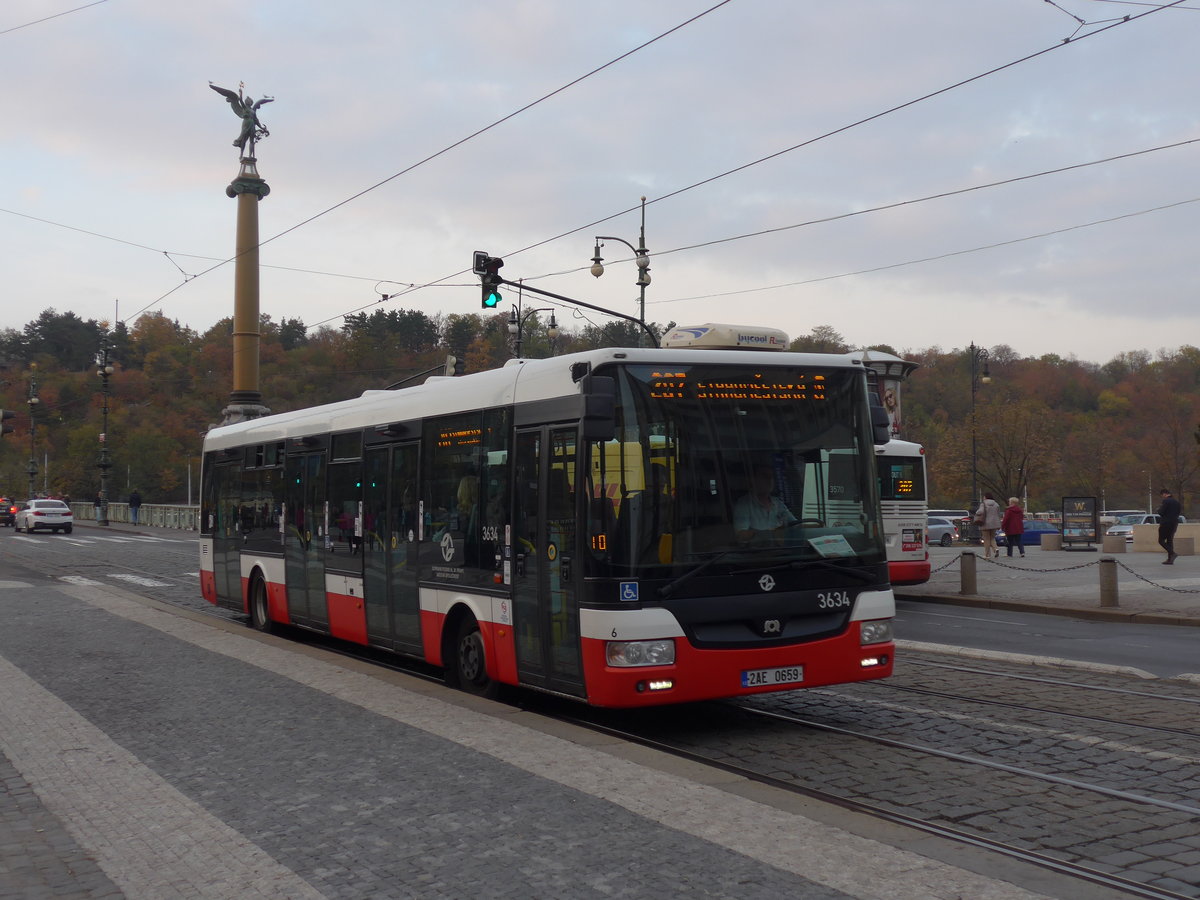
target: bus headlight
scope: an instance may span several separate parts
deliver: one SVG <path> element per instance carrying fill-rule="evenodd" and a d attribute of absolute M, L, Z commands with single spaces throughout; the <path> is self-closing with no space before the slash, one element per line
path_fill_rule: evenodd
<path fill-rule="evenodd" d="M 889 642 L 893 640 L 892 620 L 883 620 L 865 621 L 860 624 L 860 644 L 864 645 L 878 643 Z"/>
<path fill-rule="evenodd" d="M 608 665 L 616 667 L 630 667 L 672 665 L 675 661 L 675 647 L 673 639 L 620 642 L 608 642 L 606 646 L 606 660 Z"/>

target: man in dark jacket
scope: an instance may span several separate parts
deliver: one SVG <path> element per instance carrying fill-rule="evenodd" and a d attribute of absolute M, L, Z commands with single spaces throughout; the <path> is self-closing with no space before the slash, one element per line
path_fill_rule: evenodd
<path fill-rule="evenodd" d="M 1173 548 L 1173 539 L 1178 526 L 1181 506 L 1168 489 L 1164 488 L 1160 491 L 1162 502 L 1157 512 L 1159 518 L 1158 543 L 1167 553 L 1167 557 L 1163 564 L 1173 564 L 1177 556 Z"/>

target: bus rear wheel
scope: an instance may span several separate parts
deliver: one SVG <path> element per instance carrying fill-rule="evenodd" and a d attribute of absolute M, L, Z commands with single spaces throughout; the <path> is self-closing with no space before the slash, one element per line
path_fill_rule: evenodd
<path fill-rule="evenodd" d="M 253 628 L 264 633 L 273 633 L 275 624 L 270 619 L 265 581 L 262 577 L 257 575 L 252 579 L 249 590 L 250 623 Z"/>
<path fill-rule="evenodd" d="M 473 694 L 489 698 L 496 698 L 500 686 L 487 675 L 485 648 L 477 622 L 471 616 L 460 620 L 454 644 L 455 649 L 451 676 L 456 687 Z"/>

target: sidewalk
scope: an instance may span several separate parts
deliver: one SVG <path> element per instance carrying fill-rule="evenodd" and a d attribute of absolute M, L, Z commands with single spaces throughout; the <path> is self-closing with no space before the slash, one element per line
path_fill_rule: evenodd
<path fill-rule="evenodd" d="M 1026 558 L 1001 556 L 996 559 L 983 559 L 981 547 L 929 548 L 933 574 L 926 584 L 895 587 L 897 597 L 1000 609 L 1031 610 L 1077 617 L 1149 624 L 1174 624 L 1200 626 L 1200 556 L 1180 556 L 1172 566 L 1164 566 L 1162 552 L 1144 553 L 1106 554 L 1098 550 L 1044 551 L 1036 547 L 1026 547 Z M 1117 577 L 1117 606 L 1101 607 L 1101 560 L 1114 560 Z M 976 589 L 972 594 L 962 593 L 963 555 L 975 555 Z"/>

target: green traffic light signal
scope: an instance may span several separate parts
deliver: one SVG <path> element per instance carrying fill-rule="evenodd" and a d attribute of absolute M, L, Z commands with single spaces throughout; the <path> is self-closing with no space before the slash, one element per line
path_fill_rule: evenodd
<path fill-rule="evenodd" d="M 505 264 L 501 258 L 491 257 L 484 251 L 474 251 L 473 272 L 480 277 L 482 288 L 482 309 L 493 310 L 502 302 L 503 298 L 498 289 L 503 280 L 499 274 L 499 269 Z"/>

